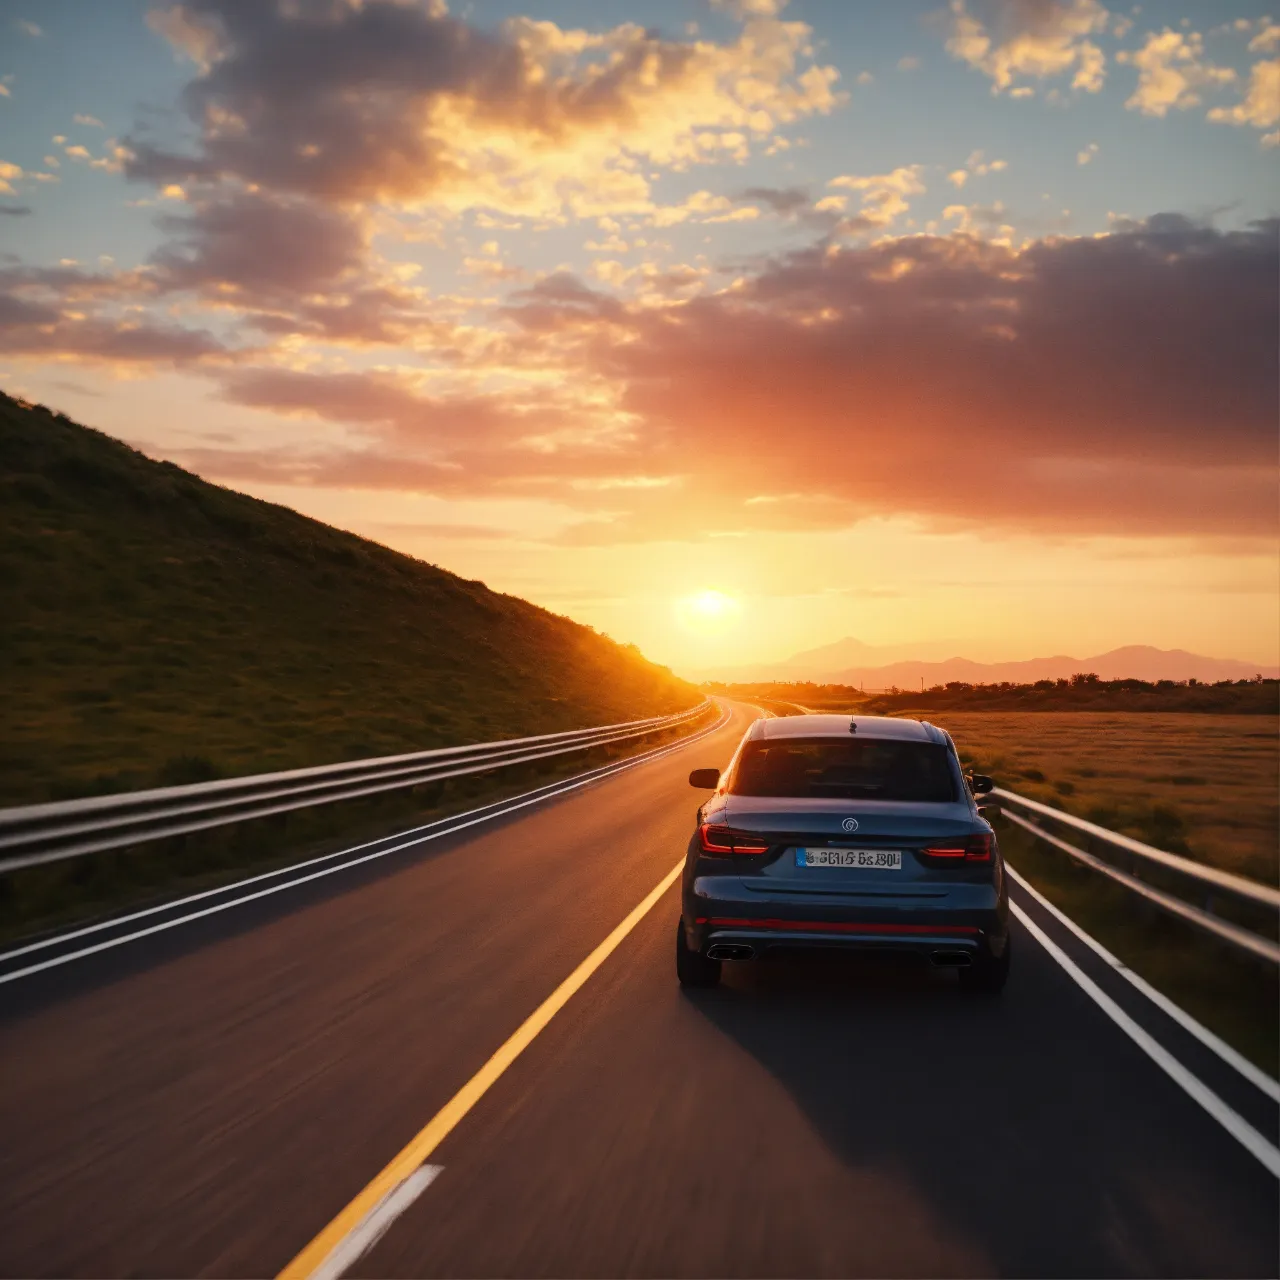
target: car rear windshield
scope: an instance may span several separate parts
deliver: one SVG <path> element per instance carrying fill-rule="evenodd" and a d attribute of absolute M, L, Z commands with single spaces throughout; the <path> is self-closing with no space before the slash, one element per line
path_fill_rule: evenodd
<path fill-rule="evenodd" d="M 950 802 L 956 800 L 956 788 L 945 745 L 893 740 L 822 738 L 769 740 L 746 743 L 728 789 L 731 794 L 760 797 L 829 798 L 927 802 Z"/>

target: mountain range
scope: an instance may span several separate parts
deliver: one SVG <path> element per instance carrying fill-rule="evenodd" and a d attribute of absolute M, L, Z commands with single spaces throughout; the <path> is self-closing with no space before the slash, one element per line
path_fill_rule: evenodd
<path fill-rule="evenodd" d="M 1133 678 L 1151 681 L 1165 679 L 1210 682 L 1228 679 L 1246 679 L 1258 674 L 1272 679 L 1280 675 L 1280 668 L 1226 658 L 1214 658 L 1180 649 L 1165 650 L 1147 645 L 1129 645 L 1084 658 L 1062 655 L 1003 662 L 980 662 L 956 655 L 956 642 L 936 641 L 909 645 L 873 646 L 849 636 L 833 643 L 793 655 L 785 660 L 722 670 L 709 677 L 729 681 L 807 681 L 861 686 L 868 690 L 918 687 L 923 679 L 925 687 L 956 681 L 975 683 L 1012 682 L 1025 683 L 1043 679 L 1067 678 L 1078 672 L 1091 672 L 1106 680 Z"/>

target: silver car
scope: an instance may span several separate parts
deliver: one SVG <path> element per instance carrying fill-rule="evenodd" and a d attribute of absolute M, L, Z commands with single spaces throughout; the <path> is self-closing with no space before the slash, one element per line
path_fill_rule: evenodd
<path fill-rule="evenodd" d="M 1010 963 L 1006 878 L 996 836 L 975 798 L 992 790 L 990 778 L 966 777 L 949 734 L 928 723 L 908 719 L 839 715 L 806 715 L 754 721 L 723 774 L 713 768 L 692 771 L 690 783 L 715 792 L 699 809 L 683 872 L 682 916 L 677 933 L 677 975 L 685 986 L 710 986 L 719 981 L 722 961 L 751 961 L 769 953 L 800 948 L 887 949 L 916 953 L 933 965 L 955 968 L 962 986 L 995 993 L 1004 987 Z"/>

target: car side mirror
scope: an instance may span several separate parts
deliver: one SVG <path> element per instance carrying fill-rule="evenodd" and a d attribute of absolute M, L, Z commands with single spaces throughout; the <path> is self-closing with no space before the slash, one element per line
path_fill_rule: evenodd
<path fill-rule="evenodd" d="M 994 782 L 989 776 L 985 775 L 973 774 L 969 780 L 971 791 L 976 795 L 990 792 L 994 787 Z"/>
<path fill-rule="evenodd" d="M 693 769 L 689 776 L 689 784 L 696 788 L 713 790 L 718 787 L 720 780 L 720 771 L 713 768 Z"/>

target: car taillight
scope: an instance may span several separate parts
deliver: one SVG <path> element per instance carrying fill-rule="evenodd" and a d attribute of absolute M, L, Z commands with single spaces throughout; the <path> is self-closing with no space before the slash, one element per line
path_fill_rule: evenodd
<path fill-rule="evenodd" d="M 766 853 L 769 846 L 758 837 L 735 831 L 726 824 L 700 824 L 698 831 L 701 849 L 706 853 L 717 856 L 734 855 L 757 855 Z"/>
<path fill-rule="evenodd" d="M 941 841 L 925 847 L 920 852 L 927 858 L 951 862 L 986 862 L 991 861 L 994 839 L 990 833 L 979 833 L 951 840 Z"/>

